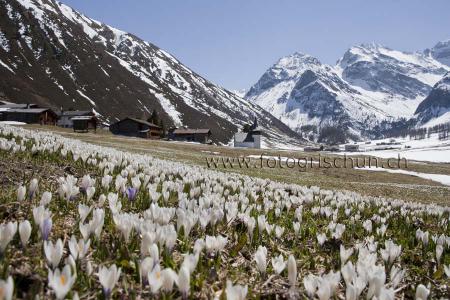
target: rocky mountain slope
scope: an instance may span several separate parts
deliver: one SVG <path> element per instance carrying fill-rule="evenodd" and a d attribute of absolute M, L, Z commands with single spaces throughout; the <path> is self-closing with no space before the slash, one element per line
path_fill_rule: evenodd
<path fill-rule="evenodd" d="M 354 137 L 374 134 L 373 129 L 382 122 L 393 122 L 402 118 L 412 118 L 421 101 L 430 93 L 434 84 L 442 78 L 450 68 L 426 53 L 405 53 L 374 44 L 367 44 L 350 48 L 338 62 L 336 66 L 325 65 L 312 56 L 298 53 L 282 58 L 266 72 L 245 96 L 251 102 L 260 105 L 287 124 L 293 129 L 299 131 L 303 125 L 317 125 L 319 129 L 329 125 L 341 127 Z"/>
<path fill-rule="evenodd" d="M 343 80 L 332 67 L 322 64 L 314 57 L 299 52 L 281 59 L 263 75 L 259 81 L 246 93 L 246 98 L 263 107 L 294 129 L 299 131 L 301 126 L 307 124 L 313 124 L 320 127 L 338 124 L 345 128 L 360 130 L 366 125 L 363 124 L 376 120 L 376 116 L 384 113 L 369 103 L 358 98 L 359 92 Z M 356 118 L 357 122 L 353 123 Z"/>
<path fill-rule="evenodd" d="M 146 42 L 131 34 L 119 30 L 91 19 L 63 4 L 53 0 L 0 0 L 0 94 L 11 101 L 35 103 L 57 109 L 63 108 L 94 109 L 106 121 L 111 123 L 126 116 L 140 117 L 156 109 L 165 121 L 166 125 L 186 125 L 192 127 L 211 127 L 216 142 L 228 143 L 239 127 L 257 117 L 270 140 L 280 143 L 298 142 L 298 136 L 287 126 L 259 107 L 212 83 L 195 73 L 171 55 L 151 43 Z"/>
<path fill-rule="evenodd" d="M 446 122 L 450 122 L 450 73 L 446 73 L 448 74 L 434 86 L 430 93 L 424 101 L 420 103 L 416 111 L 416 116 L 420 124 L 423 125 L 431 126 L 444 123 Z"/>

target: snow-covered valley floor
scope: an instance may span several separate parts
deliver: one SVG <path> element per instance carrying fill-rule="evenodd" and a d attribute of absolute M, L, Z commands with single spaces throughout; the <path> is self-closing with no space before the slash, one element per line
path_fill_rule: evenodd
<path fill-rule="evenodd" d="M 442 163 L 450 163 L 450 139 L 446 140 L 439 140 L 438 135 L 433 133 L 430 137 L 421 140 L 417 140 L 406 138 L 399 138 L 394 140 L 399 145 L 388 145 L 391 147 L 397 149 L 381 150 L 386 145 L 376 145 L 379 143 L 388 143 L 391 139 L 377 140 L 371 141 L 371 144 L 367 144 L 363 142 L 357 143 L 360 148 L 361 152 L 350 152 L 346 151 L 333 153 L 340 155 L 368 155 L 383 158 L 397 158 L 398 155 L 409 160 Z"/>

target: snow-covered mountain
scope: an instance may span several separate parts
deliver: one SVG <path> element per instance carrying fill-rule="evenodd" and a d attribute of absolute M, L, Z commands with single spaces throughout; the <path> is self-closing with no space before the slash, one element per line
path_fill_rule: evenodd
<path fill-rule="evenodd" d="M 359 92 L 341 78 L 334 68 L 323 64 L 317 59 L 309 55 L 298 53 L 294 54 L 280 59 L 276 64 L 271 67 L 249 91 L 246 95 L 247 99 L 261 106 L 295 130 L 299 131 L 302 125 L 315 125 L 319 127 L 338 124 L 346 129 L 361 130 L 366 124 L 376 120 L 376 116 L 384 113 L 367 102 L 361 101 Z"/>
<path fill-rule="evenodd" d="M 67 6 L 55 0 L 0 0 L 0 95 L 14 102 L 31 102 L 55 108 L 93 109 L 109 122 L 128 116 L 140 117 L 156 109 L 168 125 L 186 125 L 192 127 L 207 127 L 211 129 L 215 141 L 227 143 L 240 126 L 251 121 L 256 116 L 270 139 L 279 142 L 296 142 L 299 138 L 291 129 L 261 108 L 210 82 L 191 70 L 171 55 L 156 46 L 133 35 L 91 19 Z"/>
<path fill-rule="evenodd" d="M 242 98 L 245 96 L 248 91 L 248 89 L 241 89 L 237 90 L 232 90 L 233 93 L 239 97 Z"/>
<path fill-rule="evenodd" d="M 293 129 L 299 131 L 302 125 L 316 125 L 320 128 L 331 125 L 340 127 L 354 135 L 366 135 L 381 122 L 390 122 L 403 118 L 411 118 L 422 100 L 429 94 L 433 87 L 450 69 L 426 53 L 405 53 L 374 44 L 366 44 L 350 48 L 334 67 L 320 63 L 318 59 L 308 55 L 296 53 L 282 58 L 264 73 L 257 83 L 249 90 L 245 97 L 252 102 L 262 106 Z"/>
<path fill-rule="evenodd" d="M 426 99 L 422 102 L 421 102 L 416 111 L 416 117 L 421 125 L 428 127 L 448 122 L 450 122 L 450 73 L 447 73 L 447 75 L 435 85 L 430 93 Z"/>
<path fill-rule="evenodd" d="M 363 94 L 369 98 L 373 99 L 377 106 L 388 114 L 394 117 L 411 117 L 419 104 L 430 92 L 434 84 L 442 78 L 448 70 L 448 68 L 430 57 L 421 53 L 407 53 L 390 49 L 376 44 L 368 44 L 350 48 L 338 62 L 336 68 L 340 73 L 343 79 L 356 88 Z"/>
<path fill-rule="evenodd" d="M 425 50 L 425 53 L 431 56 L 438 61 L 445 65 L 450 66 L 450 40 L 445 40 L 447 41 L 442 41 L 437 43 L 433 48 Z"/>

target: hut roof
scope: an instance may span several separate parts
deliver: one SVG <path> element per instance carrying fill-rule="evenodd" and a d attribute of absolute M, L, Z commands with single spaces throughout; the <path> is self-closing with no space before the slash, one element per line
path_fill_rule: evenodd
<path fill-rule="evenodd" d="M 179 135 L 198 134 L 208 134 L 212 131 L 209 129 L 192 129 L 178 128 L 180 129 L 175 129 L 173 132 L 174 134 Z"/>
<path fill-rule="evenodd" d="M 161 127 L 157 125 L 144 120 L 128 117 L 127 118 L 120 120 L 115 124 L 120 123 L 127 120 L 130 120 L 134 122 L 149 126 L 150 127 L 161 128 Z"/>
<path fill-rule="evenodd" d="M 6 103 L 4 104 L 0 104 L 0 108 L 11 109 L 27 109 L 35 108 L 39 107 L 35 104 L 24 104 L 10 103 Z"/>
<path fill-rule="evenodd" d="M 10 109 L 6 112 L 11 113 L 19 113 L 36 114 L 40 114 L 44 112 L 49 111 L 56 115 L 51 109 L 47 108 L 32 108 L 28 109 Z"/>
<path fill-rule="evenodd" d="M 72 111 L 63 111 L 58 114 L 61 116 L 93 116 L 95 115 L 92 111 L 88 111 L 72 110 L 74 111 L 70 110 Z"/>

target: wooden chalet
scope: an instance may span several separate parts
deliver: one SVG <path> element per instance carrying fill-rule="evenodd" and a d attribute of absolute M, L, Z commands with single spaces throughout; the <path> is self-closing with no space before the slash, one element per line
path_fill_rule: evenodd
<path fill-rule="evenodd" d="M 52 110 L 48 108 L 9 108 L 0 112 L 0 121 L 12 121 L 21 122 L 29 124 L 54 125 L 56 125 L 58 117 L 56 113 Z"/>
<path fill-rule="evenodd" d="M 97 121 L 98 121 L 94 112 L 92 111 L 69 110 L 66 111 L 62 110 L 58 115 L 58 120 L 57 125 L 61 127 L 68 128 L 73 128 L 74 124 L 73 119 L 77 117 L 78 120 L 85 119 L 85 117 L 89 117 L 91 119 L 90 126 L 94 125 L 94 120 L 95 122 L 95 127 L 97 127 Z M 79 118 L 82 117 L 81 119 Z"/>
<path fill-rule="evenodd" d="M 98 122 L 98 120 L 96 116 L 76 116 L 78 117 L 74 117 L 71 119 L 74 132 L 87 132 L 91 130 L 95 131 L 96 133 Z"/>
<path fill-rule="evenodd" d="M 211 143 L 211 137 L 212 133 L 210 129 L 199 129 L 179 128 L 172 128 L 169 132 L 169 139 L 177 141 L 180 141 L 195 142 L 207 144 L 205 143 Z"/>
<path fill-rule="evenodd" d="M 121 120 L 109 126 L 111 133 L 118 135 L 130 136 L 143 138 L 154 139 L 159 139 L 163 134 L 161 127 L 152 123 L 142 120 L 134 118 L 127 117 L 127 118 Z"/>

